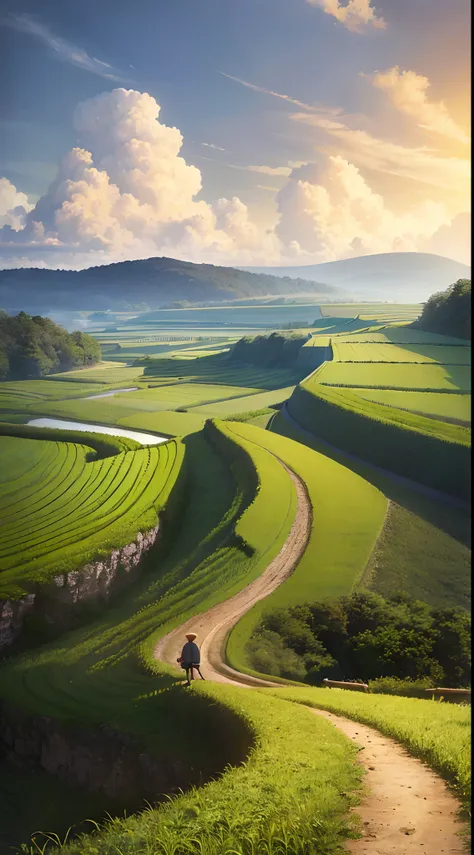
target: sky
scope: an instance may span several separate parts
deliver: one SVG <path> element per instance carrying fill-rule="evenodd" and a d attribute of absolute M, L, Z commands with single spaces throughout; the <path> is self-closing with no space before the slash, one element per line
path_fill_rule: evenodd
<path fill-rule="evenodd" d="M 0 267 L 81 268 L 129 259 L 163 256 L 223 265 L 311 264 L 374 253 L 404 251 L 432 252 L 470 264 L 470 0 L 134 0 L 133 4 L 124 0 L 0 0 Z"/>

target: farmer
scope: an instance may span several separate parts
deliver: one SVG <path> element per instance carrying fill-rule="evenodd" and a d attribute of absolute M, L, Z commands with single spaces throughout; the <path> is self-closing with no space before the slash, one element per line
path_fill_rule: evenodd
<path fill-rule="evenodd" d="M 197 637 L 196 633 L 186 633 L 187 641 L 182 650 L 181 656 L 178 661 L 186 672 L 187 684 L 190 685 L 190 681 L 194 679 L 193 669 L 196 668 L 202 680 L 203 678 L 200 669 L 200 651 L 195 641 Z"/>

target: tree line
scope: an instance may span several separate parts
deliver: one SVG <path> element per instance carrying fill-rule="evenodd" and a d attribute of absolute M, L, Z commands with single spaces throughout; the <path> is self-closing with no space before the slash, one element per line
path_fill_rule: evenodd
<path fill-rule="evenodd" d="M 426 678 L 432 685 L 458 688 L 471 685 L 471 618 L 467 611 L 457 607 L 433 608 L 421 601 L 415 600 L 402 592 L 387 599 L 377 594 L 360 592 L 328 602 L 312 603 L 276 610 L 263 616 L 246 647 L 249 659 L 255 670 L 316 685 L 325 678 L 368 681 L 383 678 L 415 681 Z"/>
<path fill-rule="evenodd" d="M 0 311 L 0 380 L 11 380 L 39 378 L 47 375 L 93 364 L 101 359 L 101 349 L 99 344 L 94 338 L 80 331 L 69 333 L 50 319 L 39 315 L 33 316 L 21 311 L 18 315 L 12 316 Z"/>
<path fill-rule="evenodd" d="M 459 279 L 444 291 L 433 294 L 424 305 L 422 315 L 413 326 L 426 331 L 434 333 L 448 335 L 465 339 L 471 340 L 471 280 L 465 279 Z"/>

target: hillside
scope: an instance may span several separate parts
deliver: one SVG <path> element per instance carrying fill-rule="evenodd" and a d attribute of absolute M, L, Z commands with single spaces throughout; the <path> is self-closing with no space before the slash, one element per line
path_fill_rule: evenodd
<path fill-rule="evenodd" d="M 458 337 L 464 339 L 471 340 L 471 280 L 461 279 L 442 292 L 433 294 L 425 304 L 422 315 L 413 326 L 428 332 Z"/>
<path fill-rule="evenodd" d="M 186 300 L 192 302 L 233 300 L 239 298 L 295 293 L 316 293 L 321 299 L 338 297 L 338 287 L 324 285 L 310 280 L 309 276 L 288 279 L 266 274 L 256 274 L 232 268 L 193 263 L 167 258 L 151 258 L 145 260 L 127 261 L 78 271 L 29 268 L 0 270 L 0 307 L 10 311 L 48 312 L 61 310 L 154 309 L 174 301 Z"/>
<path fill-rule="evenodd" d="M 466 265 L 441 256 L 423 253 L 403 253 L 399 252 L 371 255 L 314 265 L 285 267 L 253 267 L 244 269 L 254 273 L 264 273 L 281 276 L 320 281 L 343 288 L 359 299 L 387 300 L 403 300 L 407 302 L 423 301 L 436 290 L 446 288 L 449 283 L 461 278 L 470 278 L 470 270 Z"/>

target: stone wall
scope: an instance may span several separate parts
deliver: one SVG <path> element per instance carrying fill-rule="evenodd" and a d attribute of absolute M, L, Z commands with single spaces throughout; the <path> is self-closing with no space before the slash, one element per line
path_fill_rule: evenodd
<path fill-rule="evenodd" d="M 71 611 L 77 604 L 91 602 L 107 602 L 111 596 L 121 590 L 134 577 L 142 557 L 157 540 L 159 529 L 159 525 L 145 533 L 139 532 L 135 542 L 114 550 L 106 558 L 87 564 L 81 569 L 56 576 L 50 584 L 38 586 L 35 591 L 16 601 L 0 601 L 0 651 L 6 651 L 21 634 L 25 617 L 31 615 L 37 615 L 51 625 L 66 629 L 71 616 Z"/>

